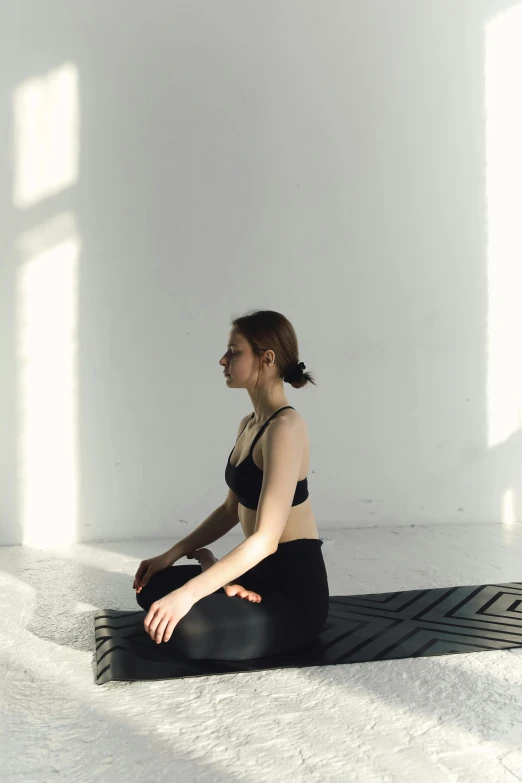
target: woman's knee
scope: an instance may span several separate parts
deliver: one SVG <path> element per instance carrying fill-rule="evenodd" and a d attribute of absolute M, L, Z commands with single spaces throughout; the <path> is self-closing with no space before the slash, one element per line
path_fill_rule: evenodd
<path fill-rule="evenodd" d="M 136 600 L 141 607 L 145 609 L 149 609 L 151 604 L 156 600 L 161 597 L 169 591 L 167 586 L 164 584 L 165 578 L 162 571 L 152 574 L 146 585 L 142 586 L 141 591 L 136 593 Z"/>
<path fill-rule="evenodd" d="M 139 606 L 143 609 L 148 610 L 153 601 L 144 587 L 140 592 L 136 592 L 136 600 Z"/>
<path fill-rule="evenodd" d="M 172 583 L 174 574 L 168 569 L 164 569 L 153 574 L 149 579 L 146 585 L 143 586 L 140 592 L 136 594 L 136 598 L 139 605 L 148 609 L 153 602 L 174 589 Z"/>
<path fill-rule="evenodd" d="M 173 591 L 180 588 L 188 581 L 201 573 L 201 566 L 178 566 L 168 567 L 153 574 L 142 588 L 140 592 L 136 594 L 136 599 L 139 605 L 145 609 L 149 609 L 151 604 Z"/>

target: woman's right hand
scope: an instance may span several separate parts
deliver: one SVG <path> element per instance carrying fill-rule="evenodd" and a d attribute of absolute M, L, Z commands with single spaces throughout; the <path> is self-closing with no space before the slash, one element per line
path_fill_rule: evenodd
<path fill-rule="evenodd" d="M 133 587 L 139 593 L 154 574 L 172 565 L 178 558 L 168 551 L 155 557 L 141 561 L 135 576 Z"/>

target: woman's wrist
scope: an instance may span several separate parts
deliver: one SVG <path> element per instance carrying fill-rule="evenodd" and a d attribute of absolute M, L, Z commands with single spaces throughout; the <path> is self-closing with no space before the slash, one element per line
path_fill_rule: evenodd
<path fill-rule="evenodd" d="M 185 553 L 182 548 L 179 547 L 179 544 L 175 544 L 165 553 L 172 558 L 173 563 L 178 560 L 185 556 Z"/>

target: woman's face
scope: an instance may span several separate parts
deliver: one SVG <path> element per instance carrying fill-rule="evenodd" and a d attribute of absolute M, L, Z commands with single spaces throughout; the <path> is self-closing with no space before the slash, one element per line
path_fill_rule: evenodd
<path fill-rule="evenodd" d="M 229 341 L 226 352 L 220 360 L 220 364 L 223 368 L 227 384 L 234 383 L 244 384 L 251 375 L 253 367 L 253 354 L 247 341 L 235 332 L 231 332 L 229 336 Z"/>

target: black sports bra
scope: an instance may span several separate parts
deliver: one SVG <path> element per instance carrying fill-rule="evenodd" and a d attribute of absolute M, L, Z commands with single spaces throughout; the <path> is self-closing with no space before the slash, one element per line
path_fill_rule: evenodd
<path fill-rule="evenodd" d="M 231 465 L 230 458 L 235 446 L 230 453 L 227 464 L 225 474 L 226 483 L 236 494 L 240 503 L 244 506 L 253 510 L 257 509 L 262 487 L 263 472 L 253 461 L 252 453 L 256 443 L 271 420 L 282 411 L 293 406 L 284 406 L 272 414 L 257 434 L 252 443 L 248 456 L 236 466 Z M 302 504 L 309 496 L 307 477 L 297 482 L 295 493 L 291 507 Z M 236 444 L 247 425 L 248 421 L 236 440 Z"/>

